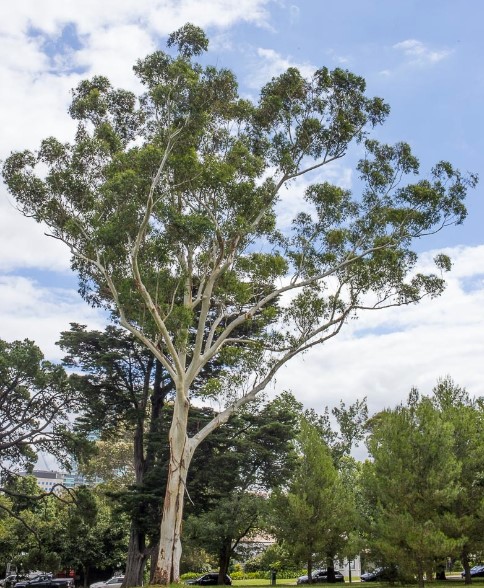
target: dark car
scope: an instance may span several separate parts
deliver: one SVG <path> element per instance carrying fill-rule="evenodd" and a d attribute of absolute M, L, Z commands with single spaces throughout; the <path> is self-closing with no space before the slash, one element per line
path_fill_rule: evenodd
<path fill-rule="evenodd" d="M 364 582 L 378 581 L 384 578 L 385 574 L 385 569 L 383 568 L 377 568 L 372 571 L 361 574 L 360 579 L 363 583 Z"/>
<path fill-rule="evenodd" d="M 397 565 L 389 565 L 384 567 L 378 567 L 371 571 L 361 574 L 360 579 L 362 582 L 381 581 L 396 582 L 398 579 L 403 580 L 399 575 L 399 571 Z"/>
<path fill-rule="evenodd" d="M 319 569 L 312 572 L 312 583 L 328 583 L 328 569 Z M 344 575 L 337 571 L 334 570 L 335 582 L 344 582 Z M 306 575 L 298 578 L 297 580 L 297 584 L 308 584 L 308 576 Z"/>
<path fill-rule="evenodd" d="M 195 579 L 186 580 L 185 584 L 192 585 L 199 585 L 203 586 L 212 585 L 218 585 L 218 579 L 219 575 L 217 572 L 207 573 Z M 231 585 L 233 580 L 227 575 L 225 575 L 225 585 Z"/>
<path fill-rule="evenodd" d="M 37 576 L 33 579 L 21 581 L 16 583 L 14 588 L 74 588 L 74 582 L 73 578 L 53 578 L 51 574 L 43 574 Z"/>
<path fill-rule="evenodd" d="M 470 573 L 471 577 L 484 577 L 484 565 L 480 564 L 475 566 L 470 569 Z M 461 575 L 464 579 L 465 576 L 465 571 L 464 570 L 461 574 Z"/>

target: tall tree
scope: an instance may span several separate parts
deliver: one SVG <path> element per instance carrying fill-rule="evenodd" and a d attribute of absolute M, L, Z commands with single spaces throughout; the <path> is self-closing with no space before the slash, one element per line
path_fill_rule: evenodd
<path fill-rule="evenodd" d="M 473 399 L 465 390 L 454 383 L 450 377 L 439 380 L 433 391 L 432 402 L 444 421 L 452 426 L 454 439 L 453 454 L 459 465 L 459 490 L 450 506 L 441 512 L 446 533 L 458 541 L 459 550 L 455 555 L 459 557 L 465 570 L 465 583 L 471 583 L 470 568 L 470 559 L 472 555 L 484 551 L 484 539 L 482 531 L 484 527 L 484 477 L 483 473 L 484 453 L 484 398 Z"/>
<path fill-rule="evenodd" d="M 87 330 L 85 326 L 73 323 L 70 330 L 62 333 L 58 344 L 66 354 L 63 364 L 80 371 L 70 377 L 79 400 L 80 415 L 76 422 L 77 429 L 84 434 L 94 432 L 101 435 L 101 442 L 112 443 L 121 437 L 124 432 L 129 431 L 129 443 L 130 458 L 127 467 L 131 466 L 133 473 L 132 487 L 135 494 L 142 495 L 147 472 L 151 471 L 160 453 L 160 440 L 163 435 L 164 424 L 162 418 L 164 404 L 173 392 L 173 382 L 162 365 L 150 351 L 128 332 L 113 325 L 108 325 L 103 332 Z M 125 584 L 129 586 L 142 586 L 144 567 L 151 550 L 146 541 L 146 533 L 140 521 L 145 517 L 145 503 L 137 500 L 137 507 L 132 513 L 125 579 Z M 94 467 L 92 458 L 84 471 Z M 101 474 L 99 466 L 96 473 Z"/>
<path fill-rule="evenodd" d="M 401 573 L 416 574 L 420 587 L 424 586 L 424 574 L 433 571 L 435 560 L 441 560 L 454 552 L 459 543 L 445 532 L 443 511 L 449 510 L 460 491 L 459 479 L 460 465 L 454 454 L 453 426 L 441 417 L 429 398 L 420 398 L 418 391 L 414 390 L 410 393 L 407 405 L 400 405 L 396 409 L 383 411 L 372 418 L 369 425 L 368 449 L 372 460 L 365 463 L 361 479 L 371 507 L 372 548 L 386 564 L 398 564 Z"/>
<path fill-rule="evenodd" d="M 294 559 L 307 565 L 308 573 L 308 582 L 312 582 L 312 572 L 314 561 L 327 560 L 328 569 L 333 569 L 333 559 L 338 555 L 342 555 L 348 542 L 350 530 L 354 527 L 356 512 L 350 491 L 344 484 L 334 464 L 329 448 L 321 438 L 319 430 L 305 419 L 302 418 L 300 435 L 298 439 L 299 461 L 287 489 L 274 493 L 273 502 L 275 517 L 274 530 L 277 536 L 291 552 Z"/>
<path fill-rule="evenodd" d="M 196 447 L 238 408 L 256 397 L 290 358 L 337 335 L 346 320 L 359 311 L 413 303 L 440 294 L 445 284 L 441 276 L 416 274 L 412 241 L 465 219 L 465 191 L 476 182 L 475 176 L 464 177 L 447 162 L 439 162 L 425 179 L 406 184 L 408 177 L 417 175 L 419 164 L 407 144 L 382 145 L 368 137 L 369 129 L 383 122 L 389 110 L 382 99 L 365 97 L 365 80 L 347 71 L 319 69 L 307 80 L 293 67 L 263 87 L 257 105 L 240 98 L 232 71 L 197 64 L 195 58 L 206 50 L 209 42 L 201 29 L 187 24 L 167 38 L 176 55 L 159 51 L 137 62 L 134 70 L 147 91 L 138 99 L 130 92 L 113 88 L 105 76 L 81 82 L 74 92 L 70 115 L 80 123 L 73 144 L 64 144 L 53 138 L 44 139 L 38 152 L 14 152 L 3 164 L 3 178 L 23 213 L 47 224 L 52 236 L 66 243 L 72 254 L 72 266 L 79 274 L 83 296 L 92 303 L 104 305 L 119 317 L 120 324 L 147 347 L 168 372 L 176 388 L 170 438 L 171 453 L 155 578 L 162 585 L 179 579 L 180 539 L 187 471 Z M 281 190 L 290 183 L 343 157 L 353 141 L 364 145 L 365 155 L 358 165 L 362 188 L 359 194 L 315 180 L 306 190 L 304 209 L 297 213 L 290 230 L 282 233 L 277 226 L 277 204 Z M 225 409 L 193 437 L 186 434 L 192 386 L 205 365 L 216 357 L 224 369 L 204 389 L 205 395 L 225 397 Z M 440 255 L 435 259 L 440 270 L 451 267 L 447 257 Z M 246 338 L 233 337 L 245 325 Z"/>

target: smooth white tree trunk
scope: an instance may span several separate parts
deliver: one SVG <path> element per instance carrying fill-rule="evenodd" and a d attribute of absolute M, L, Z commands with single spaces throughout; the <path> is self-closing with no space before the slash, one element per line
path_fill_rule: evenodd
<path fill-rule="evenodd" d="M 181 401 L 176 399 L 174 409 L 174 414 L 169 436 L 170 450 L 170 456 L 169 467 L 160 532 L 159 551 L 156 565 L 152 580 L 152 583 L 166 585 L 179 582 L 179 567 L 182 550 L 181 545 L 181 532 L 186 481 L 189 464 L 193 453 L 187 435 L 187 428 L 189 404 L 187 400 Z"/>

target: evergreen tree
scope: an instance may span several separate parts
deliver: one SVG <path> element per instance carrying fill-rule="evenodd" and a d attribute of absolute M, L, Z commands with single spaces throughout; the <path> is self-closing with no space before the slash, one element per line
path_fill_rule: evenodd
<path fill-rule="evenodd" d="M 433 390 L 433 404 L 443 420 L 452 426 L 454 439 L 453 454 L 459 465 L 459 490 L 450 506 L 441 513 L 446 533 L 458 541 L 459 549 L 455 554 L 462 562 L 465 572 L 465 583 L 471 583 L 470 562 L 472 555 L 484 551 L 484 537 L 482 531 L 484 527 L 484 476 L 483 472 L 484 454 L 484 398 L 474 399 L 448 377 L 439 381 Z"/>
<path fill-rule="evenodd" d="M 375 556 L 387 564 L 397 564 L 401 574 L 415 574 L 421 587 L 424 583 L 424 574 L 431 575 L 436 561 L 440 561 L 458 548 L 458 542 L 444 532 L 442 513 L 449 510 L 460 492 L 459 478 L 461 465 L 454 455 L 454 429 L 434 407 L 431 400 L 425 397 L 421 398 L 416 390 L 411 391 L 407 404 L 377 414 L 370 420 L 369 427 L 368 449 L 372 460 L 365 463 L 361 478 L 369 504 L 371 543 Z"/>
<path fill-rule="evenodd" d="M 343 483 L 335 466 L 329 449 L 322 439 L 317 428 L 310 424 L 306 419 L 302 419 L 298 442 L 299 460 L 288 486 L 287 491 L 281 490 L 274 494 L 272 501 L 274 512 L 274 530 L 277 537 L 289 551 L 295 560 L 307 565 L 309 582 L 311 582 L 314 562 L 323 560 L 327 562 L 329 574 L 328 581 L 334 580 L 334 574 L 331 579 L 331 569 L 334 573 L 333 563 L 334 556 L 342 554 L 348 541 L 348 531 L 354 527 L 356 513 L 350 491 Z"/>

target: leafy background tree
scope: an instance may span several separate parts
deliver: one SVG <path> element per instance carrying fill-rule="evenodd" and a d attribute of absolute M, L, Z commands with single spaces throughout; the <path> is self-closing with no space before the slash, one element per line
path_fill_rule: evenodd
<path fill-rule="evenodd" d="M 75 570 L 79 573 L 81 581 L 85 587 L 100 574 L 106 578 L 106 570 L 111 573 L 124 567 L 127 553 L 129 536 L 129 517 L 124 513 L 120 513 L 113 502 L 106 494 L 106 488 L 102 484 L 92 490 L 83 486 L 78 490 L 77 497 L 78 501 L 75 507 L 62 501 L 56 501 L 57 507 L 54 543 L 55 549 L 59 555 L 65 568 Z"/>
<path fill-rule="evenodd" d="M 484 539 L 482 533 L 484 522 L 484 482 L 482 465 L 484 461 L 484 423 L 483 398 L 472 398 L 467 391 L 454 383 L 449 376 L 440 380 L 433 389 L 432 402 L 442 419 L 451 425 L 454 437 L 453 456 L 459 465 L 459 490 L 450 506 L 441 510 L 445 533 L 456 540 L 459 547 L 452 555 L 460 559 L 465 570 L 465 583 L 470 584 L 470 560 L 473 555 L 484 552 Z"/>
<path fill-rule="evenodd" d="M 69 411 L 77 407 L 71 391 L 68 378 L 63 368 L 45 360 L 41 350 L 30 340 L 7 342 L 0 339 L 0 465 L 3 484 L 10 478 L 9 474 L 16 468 L 18 472 L 23 468 L 31 469 L 37 460 L 38 451 L 47 451 L 65 463 L 66 452 L 70 447 L 70 429 L 67 417 Z"/>
<path fill-rule="evenodd" d="M 461 465 L 454 454 L 454 432 L 450 422 L 442 418 L 428 397 L 420 397 L 415 389 L 409 394 L 408 403 L 379 413 L 370 420 L 369 427 L 368 449 L 372 460 L 365 463 L 362 472 L 362 482 L 373 512 L 370 521 L 371 535 L 370 542 L 377 557 L 387 564 L 397 564 L 402 572 L 416 575 L 420 586 L 424 586 L 424 575 L 431 579 L 435 564 L 459 548 L 459 542 L 445 532 L 443 512 L 448 512 L 460 491 L 459 478 Z"/>
<path fill-rule="evenodd" d="M 142 585 L 145 562 L 151 554 L 142 521 L 154 514 L 144 503 L 145 494 L 143 490 L 146 475 L 155 465 L 157 457 L 166 446 L 162 440 L 164 424 L 162 414 L 165 403 L 172 395 L 173 383 L 160 363 L 150 351 L 124 330 L 109 324 L 103 332 L 87 330 L 84 325 L 72 324 L 70 331 L 62 332 L 59 345 L 66 354 L 63 364 L 80 371 L 72 376 L 72 384 L 79 398 L 80 414 L 76 421 L 76 427 L 81 435 L 95 434 L 100 436 L 97 445 L 97 459 L 79 455 L 80 469 L 84 474 L 97 476 L 105 479 L 114 478 L 119 482 L 124 471 L 125 482 L 131 484 L 133 492 L 138 494 L 136 510 L 132 511 L 130 537 L 125 577 L 127 585 Z M 107 444 L 108 452 L 104 451 L 103 444 Z M 157 508 L 154 516 L 160 516 Z"/>
<path fill-rule="evenodd" d="M 272 500 L 275 515 L 274 524 L 274 531 L 295 560 L 307 565 L 309 583 L 311 582 L 314 562 L 326 561 L 329 573 L 328 581 L 334 581 L 334 558 L 344 552 L 348 537 L 348 529 L 353 529 L 356 513 L 350 490 L 343 483 L 333 462 L 329 448 L 322 439 L 317 428 L 302 418 L 300 435 L 298 439 L 299 461 L 286 491 L 275 492 Z"/>

